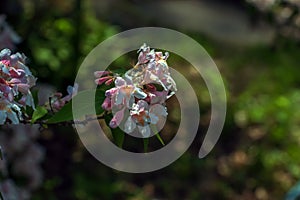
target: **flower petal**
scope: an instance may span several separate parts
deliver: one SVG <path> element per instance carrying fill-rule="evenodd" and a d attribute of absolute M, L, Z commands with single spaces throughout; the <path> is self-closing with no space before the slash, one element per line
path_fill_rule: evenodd
<path fill-rule="evenodd" d="M 138 126 L 138 129 L 140 133 L 141 133 L 144 138 L 148 138 L 151 134 L 151 131 L 149 126 L 147 125 L 145 126 Z"/>
<path fill-rule="evenodd" d="M 0 113 L 0 124 L 3 125 L 6 121 L 7 115 L 5 111 L 1 110 Z"/>
<path fill-rule="evenodd" d="M 102 78 L 97 78 L 95 81 L 95 82 L 97 85 L 101 85 L 110 79 L 110 77 L 100 77 Z"/>
<path fill-rule="evenodd" d="M 125 108 L 123 108 L 123 109 L 115 113 L 111 121 L 110 122 L 109 126 L 112 128 L 115 128 L 119 126 L 122 121 L 124 117 L 124 112 Z"/>
<path fill-rule="evenodd" d="M 151 120 L 151 124 L 157 124 L 158 120 L 159 122 L 159 117 L 152 113 L 150 113 L 149 116 Z"/>
<path fill-rule="evenodd" d="M 136 123 L 132 120 L 131 116 L 129 116 L 124 125 L 124 130 L 126 133 L 130 133 L 133 132 L 133 131 L 136 127 Z"/>
<path fill-rule="evenodd" d="M 141 88 L 136 87 L 133 92 L 133 95 L 139 99 L 145 99 L 147 96 L 147 94 L 140 89 Z"/>
<path fill-rule="evenodd" d="M 125 96 L 125 94 L 119 90 L 116 96 L 115 97 L 115 104 L 118 105 L 122 104 L 123 102 L 123 100 Z"/>
<path fill-rule="evenodd" d="M 166 117 L 168 115 L 167 110 L 167 108 L 166 107 L 159 104 L 154 104 L 156 105 L 152 105 L 149 110 L 149 112 L 159 117 L 160 116 Z"/>
<path fill-rule="evenodd" d="M 143 100 L 139 100 L 137 103 L 139 110 L 144 109 L 142 110 L 147 110 L 148 108 L 148 103 L 147 102 Z"/>
<path fill-rule="evenodd" d="M 121 77 L 117 77 L 115 80 L 115 85 L 118 87 L 125 86 L 126 85 L 126 81 L 122 78 Z"/>
<path fill-rule="evenodd" d="M 19 124 L 19 120 L 16 113 L 14 111 L 10 110 L 7 112 L 7 116 L 12 122 L 12 124 Z"/>
<path fill-rule="evenodd" d="M 110 72 L 108 71 L 95 71 L 94 74 L 95 77 L 98 78 L 99 78 L 106 75 L 110 74 Z"/>
<path fill-rule="evenodd" d="M 111 98 L 107 97 L 106 97 L 102 104 L 102 107 L 103 109 L 109 111 L 107 110 L 111 110 Z"/>

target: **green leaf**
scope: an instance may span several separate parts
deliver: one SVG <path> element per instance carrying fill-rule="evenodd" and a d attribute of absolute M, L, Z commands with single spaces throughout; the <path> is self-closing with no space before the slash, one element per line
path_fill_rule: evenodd
<path fill-rule="evenodd" d="M 124 141 L 125 137 L 125 133 L 121 130 L 118 128 L 114 130 L 112 130 L 112 135 L 115 143 L 118 147 L 122 148 Z"/>
<path fill-rule="evenodd" d="M 104 111 L 101 105 L 102 105 L 103 102 L 105 98 L 105 91 L 108 89 L 104 88 L 106 89 L 101 88 L 103 89 L 98 89 L 96 90 L 95 99 L 95 104 L 96 114 L 99 115 L 104 112 Z"/>
<path fill-rule="evenodd" d="M 161 137 L 160 136 L 158 131 L 157 130 L 156 126 L 154 125 L 152 125 L 150 126 L 152 130 L 155 134 L 155 135 L 163 146 L 165 146 L 165 144 Z"/>
<path fill-rule="evenodd" d="M 49 124 L 64 122 L 73 120 L 72 103 L 74 101 L 76 102 L 76 106 L 78 106 L 77 114 L 80 113 L 80 117 L 84 117 L 86 115 L 92 114 L 95 110 L 96 109 L 96 113 L 97 115 L 102 114 L 103 110 L 101 106 L 104 100 L 105 96 L 104 94 L 105 90 L 101 89 L 97 89 L 95 93 L 95 90 L 85 90 L 80 92 L 69 102 L 50 118 L 47 122 Z M 94 108 L 94 107 L 90 105 L 90 97 L 95 99 L 95 104 L 96 108 Z"/>
<path fill-rule="evenodd" d="M 163 146 L 165 146 L 165 144 L 161 137 L 160 136 L 158 132 L 156 135 L 155 133 L 156 136 Z"/>
<path fill-rule="evenodd" d="M 58 123 L 60 122 L 69 121 L 73 119 L 72 108 L 72 102 L 70 101 L 69 103 L 65 104 L 65 106 L 63 107 L 49 119 L 47 121 L 48 124 Z"/>
<path fill-rule="evenodd" d="M 2 193 L 0 191 L 0 200 L 4 200 Z"/>
<path fill-rule="evenodd" d="M 148 152 L 149 140 L 149 138 L 143 138 L 144 150 L 145 153 Z"/>
<path fill-rule="evenodd" d="M 31 118 L 31 123 L 34 123 L 39 119 L 45 116 L 48 112 L 46 108 L 41 106 L 37 106 L 35 111 L 33 113 L 32 120 Z"/>
<path fill-rule="evenodd" d="M 39 103 L 38 94 L 39 91 L 36 89 L 34 90 L 32 90 L 31 93 L 34 101 L 34 105 L 37 105 Z"/>

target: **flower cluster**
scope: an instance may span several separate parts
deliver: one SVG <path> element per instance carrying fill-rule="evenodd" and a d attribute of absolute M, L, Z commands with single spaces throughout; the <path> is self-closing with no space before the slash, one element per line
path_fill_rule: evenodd
<path fill-rule="evenodd" d="M 51 105 L 50 105 L 53 110 L 53 111 L 57 112 L 58 111 L 78 93 L 78 85 L 76 82 L 72 88 L 72 86 L 68 86 L 67 89 L 68 95 L 67 95 L 63 97 L 63 94 L 59 92 L 54 93 L 53 97 L 51 97 Z"/>
<path fill-rule="evenodd" d="M 29 89 L 35 85 L 36 79 L 32 74 L 28 67 L 24 64 L 26 58 L 23 54 L 17 53 L 12 55 L 10 49 L 3 49 L 0 53 L 0 124 L 3 124 L 7 122 L 7 120 L 14 124 L 18 124 L 21 119 L 22 121 L 22 114 L 21 109 L 27 106 L 35 108 L 33 98 Z"/>
<path fill-rule="evenodd" d="M 123 124 L 125 133 L 130 133 L 137 129 L 141 133 L 142 137 L 149 137 L 151 134 L 151 126 L 158 126 L 158 123 L 166 118 L 167 114 L 167 109 L 164 102 L 176 92 L 176 85 L 170 74 L 168 65 L 166 61 L 168 57 L 168 53 L 157 52 L 145 44 L 138 50 L 138 62 L 133 68 L 126 72 L 124 76 L 114 75 L 110 72 L 106 71 L 99 71 L 95 72 L 96 80 L 96 84 L 102 84 L 104 83 L 108 85 L 114 81 L 115 86 L 104 93 L 106 97 L 102 105 L 102 109 L 113 112 L 113 117 L 109 125 L 111 128 L 115 128 Z"/>

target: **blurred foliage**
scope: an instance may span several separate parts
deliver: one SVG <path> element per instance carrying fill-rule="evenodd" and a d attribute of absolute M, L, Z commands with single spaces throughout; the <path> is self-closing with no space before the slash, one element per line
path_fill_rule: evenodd
<path fill-rule="evenodd" d="M 101 164 L 87 152 L 78 139 L 76 133 L 69 128 L 53 128 L 55 137 L 45 130 L 41 142 L 48 150 L 44 168 L 46 176 L 43 187 L 35 193 L 34 199 L 76 199 L 80 200 L 117 199 L 139 200 L 144 199 L 238 199 L 253 200 L 282 199 L 289 190 L 300 178 L 300 78 L 299 63 L 300 47 L 293 37 L 283 37 L 279 34 L 273 44 L 246 48 L 217 43 L 208 37 L 194 33 L 188 33 L 208 51 L 220 69 L 227 89 L 228 99 L 228 110 L 226 123 L 219 142 L 211 154 L 204 159 L 198 160 L 197 155 L 201 142 L 209 123 L 210 113 L 210 105 L 209 94 L 199 74 L 195 74 L 190 65 L 182 59 L 171 56 L 169 66 L 177 66 L 190 81 L 197 93 L 201 106 L 201 120 L 198 136 L 189 150 L 176 162 L 164 169 L 146 174 L 127 174 L 115 171 Z M 89 1 L 71 0 L 66 1 L 48 0 L 40 1 L 29 0 L 25 1 L 12 1 L 23 10 L 17 14 L 8 14 L 8 19 L 23 39 L 19 49 L 29 57 L 29 61 L 40 81 L 62 88 L 72 83 L 82 59 L 94 47 L 109 36 L 119 31 L 119 27 L 96 17 Z M 178 111 L 175 107 L 170 113 L 170 118 L 175 121 L 169 125 L 170 130 L 176 129 L 175 123 L 178 117 Z M 129 66 L 131 55 L 128 59 L 120 58 L 115 66 Z M 160 143 L 156 141 L 153 146 L 160 147 Z M 143 149 L 141 141 L 139 148 Z M 64 174 L 58 172 L 63 169 Z"/>
<path fill-rule="evenodd" d="M 88 2 L 77 0 L 76 1 L 70 0 L 62 2 L 49 0 L 44 2 L 36 1 L 32 1 L 18 2 L 23 4 L 24 13 L 28 13 L 22 21 L 21 26 L 16 26 L 16 28 L 22 36 L 24 40 L 20 48 L 30 59 L 30 64 L 39 76 L 39 81 L 49 83 L 59 88 L 65 87 L 71 83 L 75 77 L 77 69 L 85 56 L 97 45 L 106 38 L 116 33 L 117 28 L 99 20 L 97 20 Z"/>
<path fill-rule="evenodd" d="M 299 13 L 300 9 L 300 0 L 246 0 L 247 4 L 248 4 L 248 8 L 251 12 L 253 16 L 253 22 L 261 19 L 262 18 L 265 20 L 270 22 L 276 30 L 276 32 L 278 35 L 293 39 L 299 41 L 300 39 L 300 17 Z"/>

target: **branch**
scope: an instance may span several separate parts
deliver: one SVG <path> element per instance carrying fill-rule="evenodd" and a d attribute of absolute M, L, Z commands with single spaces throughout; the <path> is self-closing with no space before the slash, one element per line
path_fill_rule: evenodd
<path fill-rule="evenodd" d="M 86 119 L 81 121 L 79 120 L 72 120 L 56 123 L 47 123 L 47 120 L 38 120 L 34 123 L 32 123 L 30 119 L 23 120 L 21 123 L 26 124 L 37 124 L 44 127 L 44 126 L 53 125 L 58 125 L 67 126 L 76 124 L 80 124 L 85 125 L 92 121 L 97 120 L 104 119 L 107 112 L 105 112 L 100 115 L 98 115 L 95 117 L 86 117 Z"/>

